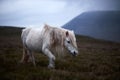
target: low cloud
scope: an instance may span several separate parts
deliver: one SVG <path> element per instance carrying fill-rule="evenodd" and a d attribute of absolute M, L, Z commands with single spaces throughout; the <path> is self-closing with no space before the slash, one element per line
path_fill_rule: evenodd
<path fill-rule="evenodd" d="M 46 23 L 50 24 L 54 26 L 61 26 L 63 25 L 70 20 L 81 13 L 86 11 L 99 10 L 120 10 L 119 8 L 120 2 L 119 0 L 1 0 L 0 3 L 0 25 L 4 25 L 19 26 L 25 26 L 36 25 L 40 25 L 44 23 Z"/>

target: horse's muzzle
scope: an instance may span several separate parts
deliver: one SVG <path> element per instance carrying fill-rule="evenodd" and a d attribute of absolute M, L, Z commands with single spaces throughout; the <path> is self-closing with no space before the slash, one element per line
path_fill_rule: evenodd
<path fill-rule="evenodd" d="M 77 53 L 79 52 L 76 51 L 72 52 L 73 57 L 74 56 L 77 56 L 79 54 Z"/>

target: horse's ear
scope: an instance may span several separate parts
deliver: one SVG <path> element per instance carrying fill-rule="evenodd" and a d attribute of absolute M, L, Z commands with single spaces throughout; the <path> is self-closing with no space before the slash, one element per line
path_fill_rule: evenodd
<path fill-rule="evenodd" d="M 68 38 L 69 34 L 69 33 L 70 32 L 66 31 L 66 35 Z"/>
<path fill-rule="evenodd" d="M 47 29 L 48 29 L 49 25 L 45 24 L 44 23 L 44 28 Z"/>
<path fill-rule="evenodd" d="M 44 26 L 48 27 L 47 26 L 49 25 L 45 23 Z"/>

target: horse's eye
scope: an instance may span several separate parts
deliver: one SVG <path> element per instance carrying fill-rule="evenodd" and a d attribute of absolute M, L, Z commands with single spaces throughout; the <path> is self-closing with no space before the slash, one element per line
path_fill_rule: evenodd
<path fill-rule="evenodd" d="M 70 41 L 66 41 L 69 43 L 70 43 Z"/>

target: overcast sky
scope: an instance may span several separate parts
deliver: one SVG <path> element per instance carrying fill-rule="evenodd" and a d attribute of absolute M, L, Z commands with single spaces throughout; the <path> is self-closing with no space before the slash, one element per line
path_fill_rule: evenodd
<path fill-rule="evenodd" d="M 49 24 L 53 26 L 61 26 L 68 22 L 69 21 L 73 18 L 82 13 L 87 11 L 104 10 L 120 10 L 120 0 L 0 0 L 0 25 L 15 26 L 27 26 L 25 27 L 32 26 L 39 26 L 45 23 Z"/>

